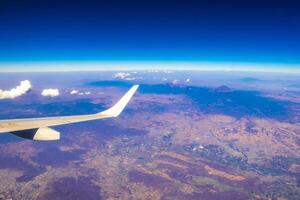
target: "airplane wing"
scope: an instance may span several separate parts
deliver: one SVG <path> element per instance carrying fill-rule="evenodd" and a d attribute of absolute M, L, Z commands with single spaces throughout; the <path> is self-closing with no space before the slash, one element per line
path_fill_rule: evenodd
<path fill-rule="evenodd" d="M 115 117 L 119 116 L 119 115 L 123 110 L 130 100 L 140 85 L 134 85 L 115 105 L 108 109 L 104 111 L 94 114 L 82 115 L 66 116 L 52 117 L 38 118 L 18 119 L 0 120 L 0 133 L 9 132 L 20 137 L 26 138 L 28 139 L 45 141 L 52 140 L 56 140 L 60 138 L 59 132 L 48 127 L 54 126 L 73 123 L 93 120 L 100 119 Z"/>

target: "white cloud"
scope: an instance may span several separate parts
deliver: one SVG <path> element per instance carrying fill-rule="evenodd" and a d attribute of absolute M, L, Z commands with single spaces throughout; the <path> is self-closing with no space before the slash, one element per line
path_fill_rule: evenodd
<path fill-rule="evenodd" d="M 188 77 L 185 81 L 186 83 L 190 82 L 190 79 Z"/>
<path fill-rule="evenodd" d="M 74 95 L 78 93 L 78 90 L 73 90 L 69 93 L 72 95 Z"/>
<path fill-rule="evenodd" d="M 88 95 L 92 93 L 88 91 L 87 91 L 83 93 L 86 95 Z"/>
<path fill-rule="evenodd" d="M 0 99 L 13 99 L 19 96 L 21 96 L 25 94 L 31 89 L 31 85 L 30 81 L 26 80 L 23 81 L 22 82 L 21 80 L 20 85 L 17 86 L 17 87 L 10 90 L 0 90 Z"/>
<path fill-rule="evenodd" d="M 164 77 L 163 76 L 162 81 L 167 81 L 168 79 Z"/>
<path fill-rule="evenodd" d="M 131 77 L 131 74 L 129 73 L 119 72 L 113 75 L 113 78 L 126 80 L 130 81 L 135 80 L 137 79 L 135 77 Z M 133 72 L 131 73 L 136 74 L 136 72 Z"/>
<path fill-rule="evenodd" d="M 54 89 L 50 88 L 48 89 L 44 89 L 41 94 L 42 96 L 46 96 L 53 97 L 61 95 L 60 94 L 58 89 Z"/>
<path fill-rule="evenodd" d="M 113 78 L 122 79 L 128 78 L 130 75 L 130 73 L 119 72 L 115 74 L 114 73 Z"/>

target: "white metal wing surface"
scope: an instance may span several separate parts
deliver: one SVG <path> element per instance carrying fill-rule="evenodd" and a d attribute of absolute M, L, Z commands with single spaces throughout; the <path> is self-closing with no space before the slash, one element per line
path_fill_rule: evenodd
<path fill-rule="evenodd" d="M 86 121 L 100 119 L 115 117 L 119 116 L 119 115 L 123 110 L 130 100 L 138 88 L 138 85 L 133 85 L 130 89 L 115 105 L 108 109 L 104 111 L 94 114 L 82 115 L 66 116 L 52 117 L 38 118 L 18 119 L 0 120 L 0 133 L 4 133 L 9 132 L 21 137 L 36 140 L 41 140 L 46 141 L 51 140 L 55 140 L 59 139 L 59 132 L 56 131 L 50 128 L 49 127 L 67 124 Z"/>

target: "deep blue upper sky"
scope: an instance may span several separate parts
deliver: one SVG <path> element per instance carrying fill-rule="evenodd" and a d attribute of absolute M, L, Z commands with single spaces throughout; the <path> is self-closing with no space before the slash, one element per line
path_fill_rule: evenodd
<path fill-rule="evenodd" d="M 300 2 L 287 0 L 278 1 L 274 0 L 249 0 L 227 1 L 223 0 L 191 1 L 163 1 L 147 0 L 131 1 L 75 1 L 53 1 L 42 0 L 36 1 L 22 0 L 0 1 L 0 62 L 28 61 L 123 61 L 209 61 L 275 63 L 300 63 Z"/>

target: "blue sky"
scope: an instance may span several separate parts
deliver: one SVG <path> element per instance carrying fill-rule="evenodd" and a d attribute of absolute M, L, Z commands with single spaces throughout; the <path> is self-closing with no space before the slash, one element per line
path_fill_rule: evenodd
<path fill-rule="evenodd" d="M 46 68 L 55 63 L 109 63 L 118 66 L 120 62 L 129 63 L 156 63 L 192 63 L 195 67 L 194 63 L 215 63 L 225 67 L 230 63 L 242 63 L 247 65 L 252 62 L 253 68 L 260 66 L 295 69 L 299 69 L 300 59 L 300 4 L 296 1 L 255 1 L 223 1 L 219 0 L 205 1 L 115 1 L 55 1 L 29 1 L 8 1 L 0 3 L 0 65 L 3 69 L 9 65 L 17 68 L 41 63 Z M 235 68 L 239 66 L 234 64 Z"/>

